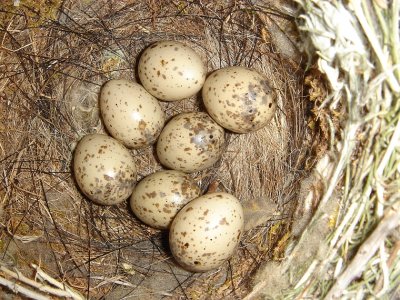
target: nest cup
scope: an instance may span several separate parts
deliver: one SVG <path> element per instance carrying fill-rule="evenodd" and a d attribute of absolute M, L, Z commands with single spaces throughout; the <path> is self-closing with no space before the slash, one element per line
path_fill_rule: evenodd
<path fill-rule="evenodd" d="M 1 274 L 5 279 L 0 288 L 1 293 L 19 292 L 28 297 L 39 297 L 45 293 L 60 297 L 120 299 L 159 299 L 167 297 L 178 299 L 237 299 L 251 296 L 263 289 L 275 286 L 272 296 L 290 286 L 289 277 L 279 275 L 289 269 L 279 263 L 291 253 L 295 241 L 301 240 L 294 253 L 308 252 L 301 234 L 305 231 L 322 240 L 331 232 L 328 225 L 307 227 L 329 185 L 323 179 L 330 178 L 333 169 L 331 155 L 335 129 L 339 131 L 345 120 L 330 110 L 319 110 L 332 87 L 317 68 L 312 67 L 305 71 L 307 60 L 296 45 L 300 45 L 295 6 L 289 1 L 101 1 L 8 2 L 0 12 L 1 40 L 0 57 L 2 73 L 0 80 L 0 160 Z M 137 64 L 142 51 L 154 42 L 161 40 L 179 41 L 193 48 L 201 57 L 209 72 L 228 66 L 243 66 L 256 69 L 267 76 L 277 95 L 277 113 L 268 126 L 250 134 L 226 133 L 226 150 L 221 160 L 211 168 L 192 174 L 204 192 L 214 190 L 229 192 L 239 198 L 245 210 L 246 229 L 235 256 L 218 269 L 204 273 L 190 273 L 176 265 L 169 251 L 166 233 L 146 226 L 133 216 L 127 202 L 112 206 L 97 206 L 80 193 L 72 176 L 71 163 L 74 148 L 81 137 L 89 133 L 106 133 L 99 116 L 98 97 L 101 86 L 108 80 L 118 78 L 138 81 Z M 162 168 L 155 156 L 154 146 L 131 151 L 136 163 L 139 179 Z M 168 118 L 182 112 L 205 111 L 199 94 L 181 101 L 160 102 Z M 297 291 L 302 288 L 300 272 L 307 270 L 303 263 L 321 255 L 324 250 L 314 239 L 309 254 L 291 262 L 301 266 L 293 277 L 299 280 Z M 40 280 L 13 284 L 7 279 L 32 275 L 32 267 Z M 337 219 L 331 213 L 339 208 L 333 204 L 324 206 L 320 214 Z M 331 192 L 333 200 L 341 195 Z"/>
<path fill-rule="evenodd" d="M 9 264 L 14 257 L 20 270 L 26 270 L 33 263 L 78 291 L 91 297 L 106 296 L 112 298 L 140 296 L 146 294 L 158 297 L 168 294 L 179 296 L 201 295 L 207 297 L 243 296 L 247 292 L 250 276 L 262 261 L 268 260 L 277 242 L 288 230 L 296 201 L 299 179 L 307 173 L 304 169 L 305 157 L 310 155 L 306 140 L 305 116 L 307 104 L 303 96 L 303 72 L 300 66 L 300 55 L 284 55 L 271 38 L 271 34 L 289 33 L 284 42 L 290 44 L 296 36 L 293 19 L 277 7 L 258 7 L 245 2 L 224 4 L 134 2 L 127 4 L 116 1 L 112 4 L 93 1 L 78 3 L 68 2 L 55 4 L 54 15 L 41 20 L 39 15 L 24 17 L 17 14 L 25 7 L 11 8 L 9 14 L 3 14 L 3 25 L 20 31 L 10 39 L 6 37 L 5 46 L 13 50 L 18 44 L 25 48 L 14 52 L 3 52 L 3 61 L 7 62 L 4 80 L 3 122 L 10 134 L 2 135 L 3 194 L 4 226 L 4 258 Z M 194 274 L 184 271 L 173 262 L 165 240 L 165 234 L 147 227 L 134 218 L 126 203 L 110 207 L 95 206 L 78 191 L 71 174 L 72 152 L 77 141 L 87 133 L 106 133 L 98 114 L 98 95 L 101 87 L 108 79 L 121 78 L 137 81 L 137 63 L 144 49 L 158 40 L 176 40 L 192 47 L 201 57 L 209 72 L 223 67 L 238 65 L 253 68 L 266 75 L 278 96 L 278 110 L 275 117 L 267 127 L 250 134 L 227 133 L 227 146 L 221 161 L 211 168 L 193 175 L 204 191 L 217 184 L 217 190 L 229 192 L 241 200 L 246 212 L 246 232 L 235 256 L 218 270 L 204 274 Z M 137 165 L 139 179 L 161 168 L 154 155 L 154 146 L 131 151 Z M 205 111 L 199 93 L 193 97 L 175 102 L 161 102 L 168 118 L 182 112 Z M 268 29 L 267 19 L 283 27 Z"/>

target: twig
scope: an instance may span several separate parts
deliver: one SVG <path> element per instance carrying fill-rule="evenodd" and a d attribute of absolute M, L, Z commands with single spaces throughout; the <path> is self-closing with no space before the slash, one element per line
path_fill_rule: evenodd
<path fill-rule="evenodd" d="M 399 255 L 400 253 L 400 241 L 397 241 L 386 263 L 388 268 L 391 268 L 398 254 Z M 378 294 L 377 296 L 382 293 L 383 286 L 385 277 L 382 275 L 378 280 L 375 286 L 374 292 Z"/>
<path fill-rule="evenodd" d="M 55 288 L 51 287 L 39 282 L 37 282 L 28 278 L 18 271 L 14 272 L 3 266 L 0 266 L 0 271 L 9 276 L 40 291 L 60 297 L 68 297 L 76 300 L 80 300 L 85 299 L 77 293 L 73 291 L 68 287 L 60 288 Z M 45 273 L 38 268 L 41 272 L 42 276 Z M 52 278 L 46 274 L 45 278 Z M 52 282 L 56 281 L 55 279 L 51 279 Z M 62 285 L 60 282 L 58 286 Z M 47 299 L 49 298 L 44 298 Z"/>
<path fill-rule="evenodd" d="M 365 268 L 366 265 L 371 258 L 376 252 L 378 248 L 381 244 L 391 232 L 394 229 L 399 225 L 400 217 L 400 210 L 393 207 L 388 211 L 386 215 L 381 221 L 369 238 L 364 242 L 351 262 L 344 271 L 338 278 L 335 283 L 329 291 L 325 298 L 326 300 L 340 298 L 342 293 L 352 281 L 359 276 Z"/>
<path fill-rule="evenodd" d="M 0 277 L 0 285 L 7 287 L 7 288 L 16 293 L 20 293 L 25 296 L 31 299 L 40 300 L 50 300 L 50 298 L 40 293 L 38 293 L 22 286 L 14 282 L 8 280 L 4 278 Z"/>
<path fill-rule="evenodd" d="M 266 280 L 262 280 L 262 281 L 258 283 L 254 286 L 252 290 L 243 300 L 248 300 L 257 299 L 255 298 L 261 294 L 261 293 L 265 288 L 268 284 L 268 281 Z"/>
<path fill-rule="evenodd" d="M 119 285 L 130 287 L 134 287 L 137 286 L 133 284 L 125 280 L 124 280 L 123 276 L 119 275 L 120 276 L 115 276 L 111 278 L 107 278 L 103 276 L 92 276 L 91 279 L 94 280 L 101 280 L 101 282 L 100 283 L 96 285 L 94 289 L 96 289 L 106 284 L 110 284 L 110 283 L 114 284 Z"/>
<path fill-rule="evenodd" d="M 316 268 L 318 264 L 318 261 L 316 260 L 314 260 L 310 265 L 308 269 L 304 274 L 300 280 L 298 282 L 294 288 L 297 289 L 303 285 L 303 284 L 307 282 L 309 278 L 313 273 L 313 272 Z"/>
<path fill-rule="evenodd" d="M 72 297 L 70 298 L 75 299 L 80 300 L 85 298 L 75 291 L 70 287 L 64 283 L 62 283 L 53 278 L 46 273 L 38 266 L 32 263 L 32 267 L 36 270 L 38 276 L 49 283 L 56 287 L 61 291 L 65 291 L 68 295 L 67 297 Z"/>

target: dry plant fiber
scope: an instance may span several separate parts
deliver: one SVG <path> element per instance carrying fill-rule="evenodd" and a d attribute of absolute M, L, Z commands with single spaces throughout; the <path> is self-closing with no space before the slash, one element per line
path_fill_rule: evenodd
<path fill-rule="evenodd" d="M 319 198 L 318 207 L 298 242 L 287 248 L 287 258 L 271 273 L 267 273 L 271 263 L 260 269 L 253 291 L 248 295 L 247 300 L 263 293 L 265 297 L 289 299 L 319 298 L 330 299 L 398 299 L 400 282 L 399 240 L 400 206 L 399 190 L 400 158 L 399 152 L 400 116 L 400 78 L 399 69 L 400 37 L 399 33 L 400 1 L 370 1 L 356 0 L 347 2 L 341 1 L 297 1 L 304 11 L 299 17 L 299 28 L 303 31 L 305 48 L 311 57 L 315 57 L 318 68 L 326 77 L 330 92 L 314 109 L 315 114 L 324 122 L 331 139 L 329 156 L 317 162 L 317 169 L 329 176 L 320 176 L 325 191 Z M 284 280 L 276 284 L 279 273 L 285 273 Z M 268 276 L 272 273 L 272 281 Z"/>
<path fill-rule="evenodd" d="M 40 299 L 51 295 L 55 297 L 123 299 L 160 299 L 166 297 L 181 299 L 241 299 L 248 293 L 250 278 L 262 262 L 273 258 L 280 259 L 290 236 L 289 229 L 300 189 L 300 179 L 307 177 L 317 157 L 321 157 L 327 144 L 317 122 L 308 127 L 307 112 L 310 106 L 303 94 L 304 73 L 301 65 L 302 57 L 296 46 L 298 36 L 295 26 L 294 7 L 284 1 L 91 1 L 21 1 L 2 1 L 0 9 L 0 98 L 1 237 L 1 292 L 12 291 Z M 98 94 L 102 83 L 113 78 L 123 78 L 136 81 L 137 60 L 143 50 L 154 41 L 167 39 L 181 41 L 189 45 L 199 53 L 210 71 L 226 66 L 239 65 L 254 68 L 267 75 L 278 95 L 278 111 L 270 126 L 248 135 L 227 134 L 227 149 L 221 161 L 211 169 L 193 174 L 204 192 L 211 186 L 235 194 L 246 209 L 247 229 L 236 255 L 219 269 L 205 274 L 195 274 L 184 271 L 175 264 L 168 250 L 165 232 L 149 229 L 134 218 L 126 203 L 110 207 L 97 206 L 83 197 L 71 176 L 71 158 L 76 142 L 86 133 L 105 132 L 98 114 Z M 161 168 L 154 156 L 152 147 L 132 151 L 139 170 L 139 179 Z M 168 118 L 181 112 L 202 110 L 201 99 L 196 96 L 176 103 L 162 103 Z"/>

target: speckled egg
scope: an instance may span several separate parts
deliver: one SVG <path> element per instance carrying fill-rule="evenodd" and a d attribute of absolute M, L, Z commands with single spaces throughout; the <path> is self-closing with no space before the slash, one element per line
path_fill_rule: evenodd
<path fill-rule="evenodd" d="M 197 272 L 203 272 L 211 270 L 220 266 L 234 254 L 240 240 L 244 224 L 243 210 L 241 205 L 237 198 L 232 195 L 227 193 L 218 192 L 204 195 L 191 201 L 179 211 L 171 225 L 169 237 L 169 243 L 172 254 L 178 263 L 184 268 L 190 271 Z"/>
<path fill-rule="evenodd" d="M 153 144 L 155 142 L 163 127 L 165 122 L 165 115 L 157 99 L 151 95 L 139 84 L 131 81 L 120 79 L 109 80 L 102 88 L 100 95 L 100 110 L 103 121 L 110 135 L 122 142 L 127 147 L 136 149 Z"/>
<path fill-rule="evenodd" d="M 134 160 L 128 149 L 123 146 L 120 142 L 111 137 L 101 134 L 90 134 L 83 137 L 79 142 L 74 152 L 73 163 L 73 169 L 76 181 L 82 192 L 90 199 L 97 204 L 108 205 L 117 204 L 129 198 L 136 184 L 136 168 Z"/>
<path fill-rule="evenodd" d="M 269 81 L 266 77 L 255 70 L 243 67 L 235 66 L 220 69 L 214 72 L 207 78 L 203 87 L 202 94 L 205 107 L 213 119 L 223 127 L 237 133 L 248 133 L 259 129 L 268 124 L 275 114 L 277 105 L 276 100 L 276 94 L 272 88 Z"/>
<path fill-rule="evenodd" d="M 187 203 L 197 197 L 201 194 L 201 190 L 189 175 L 180 171 L 172 170 L 162 170 L 149 175 L 140 181 L 134 190 L 130 200 L 130 204 L 133 212 L 143 222 L 152 227 L 160 229 L 168 229 L 177 212 Z"/>
<path fill-rule="evenodd" d="M 172 118 L 163 129 L 159 137 L 157 144 L 157 155 L 161 163 L 166 167 L 188 173 L 199 171 L 210 167 L 219 160 L 223 152 L 225 141 L 223 128 L 213 121 L 209 115 L 203 112 L 190 112 L 188 113 L 182 113 Z"/>
<path fill-rule="evenodd" d="M 166 101 L 172 101 L 179 100 L 190 97 L 197 93 L 201 88 L 205 80 L 206 74 L 206 68 L 199 55 L 190 47 L 182 43 L 174 41 L 160 41 L 153 44 L 144 51 L 140 58 L 138 66 L 138 74 L 141 82 L 148 92 L 160 99 Z"/>

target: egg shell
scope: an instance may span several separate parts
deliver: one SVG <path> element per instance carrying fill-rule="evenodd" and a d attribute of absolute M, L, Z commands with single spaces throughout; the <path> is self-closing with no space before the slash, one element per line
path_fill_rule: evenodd
<path fill-rule="evenodd" d="M 182 113 L 172 118 L 163 129 L 159 137 L 157 144 L 157 155 L 161 163 L 166 167 L 188 173 L 199 171 L 210 167 L 219 160 L 223 153 L 225 141 L 223 128 L 213 121 L 209 115 L 203 112 L 190 112 L 188 113 Z"/>
<path fill-rule="evenodd" d="M 169 243 L 172 254 L 177 262 L 185 269 L 194 272 L 205 272 L 211 270 L 220 266 L 233 255 L 239 243 L 243 230 L 244 222 L 242 206 L 236 197 L 227 193 L 218 192 L 204 195 L 191 201 L 179 211 L 171 225 L 169 237 Z"/>
<path fill-rule="evenodd" d="M 114 79 L 109 81 L 102 87 L 100 95 L 100 110 L 103 121 L 110 135 L 122 142 L 126 147 L 137 149 L 153 144 L 158 137 L 165 123 L 165 115 L 157 99 L 148 93 L 140 84 L 130 81 L 122 79 Z"/>
<path fill-rule="evenodd" d="M 81 191 L 90 199 L 97 204 L 108 205 L 118 204 L 129 198 L 135 186 L 137 177 L 135 162 L 128 149 L 119 142 L 111 137 L 101 134 L 90 134 L 83 137 L 77 145 L 74 152 L 73 165 L 73 169 L 76 181 Z"/>
<path fill-rule="evenodd" d="M 142 84 L 148 92 L 159 99 L 166 101 L 175 101 L 190 97 L 200 91 L 206 77 L 206 68 L 199 55 L 190 47 L 182 43 L 174 41 L 160 41 L 153 44 L 144 51 L 140 58 L 138 66 L 138 74 Z"/>
<path fill-rule="evenodd" d="M 207 111 L 214 120 L 223 127 L 237 133 L 246 133 L 258 130 L 268 124 L 275 114 L 277 106 L 276 99 L 276 94 L 271 87 L 268 78 L 255 70 L 238 66 L 221 68 L 213 73 L 206 79 L 202 91 L 203 100 Z"/>
<path fill-rule="evenodd" d="M 200 195 L 201 191 L 193 179 L 188 174 L 174 170 L 162 170 L 149 175 L 141 180 L 136 186 L 130 199 L 130 203 L 133 213 L 142 221 L 153 228 L 164 229 L 168 229 L 177 212 L 187 203 Z"/>

